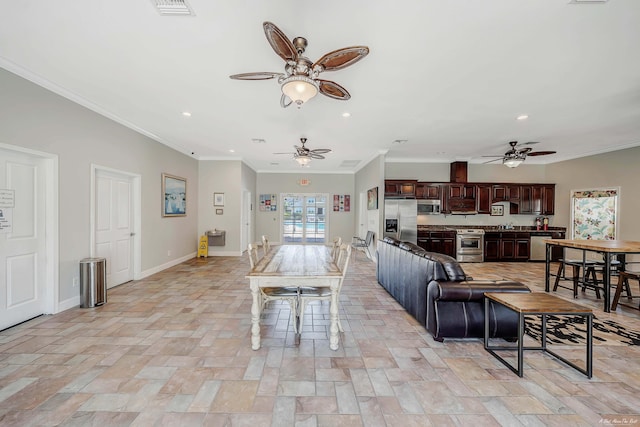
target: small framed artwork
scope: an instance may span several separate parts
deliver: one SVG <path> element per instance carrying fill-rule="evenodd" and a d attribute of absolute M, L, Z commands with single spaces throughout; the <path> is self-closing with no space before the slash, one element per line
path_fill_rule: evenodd
<path fill-rule="evenodd" d="M 168 174 L 162 173 L 162 193 L 163 197 L 162 210 L 162 216 L 165 217 L 186 216 L 186 179 Z"/>
<path fill-rule="evenodd" d="M 217 215 L 222 215 L 223 213 L 223 209 L 219 208 L 215 209 L 216 216 Z"/>
<path fill-rule="evenodd" d="M 504 206 L 502 205 L 493 205 L 495 206 L 491 206 L 491 211 L 490 215 L 493 216 L 503 216 L 504 214 Z"/>
<path fill-rule="evenodd" d="M 224 193 L 214 193 L 214 198 L 213 202 L 214 206 L 224 206 Z"/>
<path fill-rule="evenodd" d="M 378 209 L 378 187 L 374 187 L 374 188 L 368 190 L 367 193 L 367 209 L 370 210 L 374 210 Z"/>

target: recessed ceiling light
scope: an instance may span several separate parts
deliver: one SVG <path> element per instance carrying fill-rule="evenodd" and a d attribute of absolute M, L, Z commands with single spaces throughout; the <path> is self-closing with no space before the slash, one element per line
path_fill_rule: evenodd
<path fill-rule="evenodd" d="M 235 150 L 233 149 L 229 149 L 230 154 L 231 153 L 235 153 Z"/>
<path fill-rule="evenodd" d="M 528 119 L 529 116 L 525 114 L 524 114 L 517 116 L 516 120 L 524 120 Z"/>
<path fill-rule="evenodd" d="M 347 112 L 344 112 L 342 115 L 342 117 L 347 118 L 351 116 L 351 113 Z"/>
<path fill-rule="evenodd" d="M 182 115 L 186 117 L 191 117 L 192 114 L 190 112 L 186 111 L 182 112 Z"/>

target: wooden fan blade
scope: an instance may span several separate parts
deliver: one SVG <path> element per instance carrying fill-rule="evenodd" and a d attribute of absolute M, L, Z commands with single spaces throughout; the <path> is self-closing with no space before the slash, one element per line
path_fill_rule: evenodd
<path fill-rule="evenodd" d="M 485 164 L 491 163 L 493 162 L 500 161 L 504 159 L 501 155 L 499 158 L 493 160 L 489 160 L 489 161 L 482 163 Z M 494 157 L 492 156 L 482 156 L 485 157 Z"/>
<path fill-rule="evenodd" d="M 308 157 L 312 158 L 313 159 L 324 159 L 326 158 L 322 155 L 313 152 L 309 152 L 311 153 L 308 153 Z"/>
<path fill-rule="evenodd" d="M 532 149 L 528 147 L 524 148 L 522 148 L 517 150 L 517 153 L 521 155 L 529 153 Z"/>
<path fill-rule="evenodd" d="M 326 154 L 331 152 L 333 150 L 329 149 L 314 149 L 309 151 L 312 153 L 317 154 Z"/>
<path fill-rule="evenodd" d="M 321 93 L 331 98 L 339 100 L 347 100 L 351 97 L 349 93 L 346 89 L 334 82 L 326 80 L 319 79 L 315 80 L 319 83 L 319 88 Z"/>
<path fill-rule="evenodd" d="M 253 72 L 251 73 L 244 73 L 231 75 L 229 76 L 231 79 L 242 80 L 266 80 L 278 77 L 284 74 L 280 73 L 270 72 Z"/>
<path fill-rule="evenodd" d="M 264 32 L 267 39 L 273 49 L 281 58 L 287 62 L 296 62 L 298 57 L 297 52 L 293 44 L 279 28 L 269 21 L 263 23 Z"/>
<path fill-rule="evenodd" d="M 369 48 L 365 46 L 354 46 L 333 51 L 326 54 L 313 64 L 312 69 L 319 67 L 319 71 L 333 71 L 345 68 L 357 62 L 369 54 Z"/>
<path fill-rule="evenodd" d="M 526 155 L 528 156 L 539 156 L 555 154 L 557 152 L 555 151 L 534 151 L 536 152 L 531 152 Z"/>

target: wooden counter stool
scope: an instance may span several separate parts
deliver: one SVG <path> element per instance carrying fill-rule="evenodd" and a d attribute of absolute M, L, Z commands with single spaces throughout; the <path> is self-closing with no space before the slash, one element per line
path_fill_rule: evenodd
<path fill-rule="evenodd" d="M 628 300 L 630 300 L 633 298 L 640 298 L 638 297 L 633 297 L 631 293 L 629 283 L 629 279 L 633 280 L 637 280 L 640 287 L 640 273 L 624 271 L 619 271 L 619 277 L 618 282 L 612 304 L 611 310 L 616 310 L 622 290 L 624 285 Z M 638 308 L 640 310 L 640 304 Z"/>

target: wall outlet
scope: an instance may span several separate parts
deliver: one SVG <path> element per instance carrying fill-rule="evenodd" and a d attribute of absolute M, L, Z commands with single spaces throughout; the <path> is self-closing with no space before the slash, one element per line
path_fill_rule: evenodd
<path fill-rule="evenodd" d="M 79 278 L 77 277 L 73 277 L 73 279 L 72 284 L 74 288 L 79 286 Z"/>
<path fill-rule="evenodd" d="M 167 256 L 171 256 L 171 250 L 168 250 L 167 252 Z"/>

